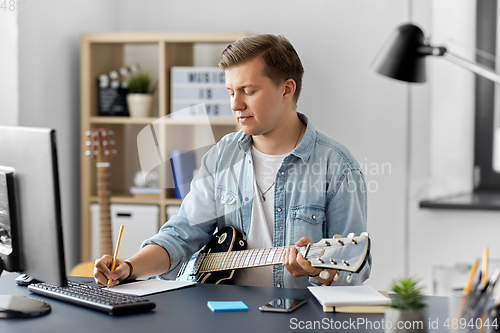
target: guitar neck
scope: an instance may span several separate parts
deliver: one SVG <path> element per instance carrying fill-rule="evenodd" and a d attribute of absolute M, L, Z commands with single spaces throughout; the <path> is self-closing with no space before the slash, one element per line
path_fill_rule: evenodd
<path fill-rule="evenodd" d="M 109 163 L 97 163 L 97 181 L 98 199 L 100 210 L 100 247 L 101 255 L 107 254 L 111 255 L 113 254 L 112 245 L 111 219 L 110 206 L 110 198 L 111 194 L 110 185 L 110 180 Z"/>
<path fill-rule="evenodd" d="M 245 268 L 266 266 L 280 264 L 282 263 L 282 257 L 286 247 L 275 247 L 277 248 L 256 249 L 230 252 L 208 253 L 204 253 L 200 254 L 202 261 L 199 271 L 201 273 Z"/>

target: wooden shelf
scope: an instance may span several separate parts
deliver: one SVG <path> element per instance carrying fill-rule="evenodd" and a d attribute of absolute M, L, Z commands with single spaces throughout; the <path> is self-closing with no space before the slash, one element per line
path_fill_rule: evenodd
<path fill-rule="evenodd" d="M 182 200 L 171 198 L 173 194 L 171 174 L 168 163 L 161 163 L 156 168 L 159 178 L 160 187 L 166 188 L 158 198 L 140 198 L 132 196 L 127 190 L 132 186 L 135 173 L 141 169 L 137 146 L 137 138 L 142 128 L 150 124 L 165 125 L 154 129 L 163 156 L 168 156 L 172 150 L 194 150 L 199 148 L 200 142 L 204 143 L 203 135 L 213 134 L 212 138 L 217 141 L 226 134 L 241 129 L 233 118 L 209 118 L 211 133 L 198 125 L 207 125 L 207 118 L 169 118 L 170 110 L 170 69 L 174 66 L 194 66 L 196 62 L 195 55 L 195 47 L 198 42 L 204 51 L 211 47 L 219 54 L 221 47 L 251 35 L 244 33 L 145 33 L 121 32 L 119 33 L 91 33 L 81 35 L 81 76 L 80 94 L 81 98 L 80 142 L 87 142 L 86 132 L 94 128 L 102 125 L 115 133 L 113 140 L 116 144 L 117 155 L 112 159 L 110 168 L 111 180 L 110 188 L 112 195 L 110 201 L 114 204 L 139 204 L 159 206 L 158 228 L 167 220 L 166 208 L 171 205 L 180 205 Z M 143 118 L 98 116 L 98 76 L 137 62 L 157 80 L 156 101 L 153 116 Z M 96 166 L 84 153 L 89 148 L 82 143 L 80 164 L 81 176 L 81 261 L 88 261 L 96 258 L 90 258 L 91 248 L 90 204 L 98 202 Z M 217 66 L 216 62 L 208 66 Z"/>
<path fill-rule="evenodd" d="M 139 118 L 123 117 L 113 117 L 95 116 L 90 118 L 90 123 L 93 124 L 150 124 L 154 122 L 157 123 L 167 125 L 197 125 L 206 124 L 206 118 L 161 118 L 163 119 L 152 117 Z M 210 125 L 227 126 L 236 126 L 237 124 L 235 120 L 231 118 L 208 118 Z"/>

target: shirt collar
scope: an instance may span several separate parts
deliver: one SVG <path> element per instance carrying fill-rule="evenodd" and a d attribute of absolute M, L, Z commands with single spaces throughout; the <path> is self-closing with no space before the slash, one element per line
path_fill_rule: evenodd
<path fill-rule="evenodd" d="M 303 123 L 307 125 L 306 130 L 303 137 L 301 141 L 297 146 L 291 153 L 292 154 L 300 158 L 305 163 L 309 158 L 312 152 L 313 146 L 316 140 L 316 130 L 312 124 L 309 120 L 307 116 L 299 112 L 297 112 L 298 117 Z M 251 135 L 244 134 L 238 141 L 239 148 L 245 152 L 248 152 L 252 146 L 252 139 Z"/>

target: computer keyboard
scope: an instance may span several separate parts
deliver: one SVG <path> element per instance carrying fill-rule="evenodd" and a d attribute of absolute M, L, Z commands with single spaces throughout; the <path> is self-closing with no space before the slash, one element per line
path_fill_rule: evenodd
<path fill-rule="evenodd" d="M 135 313 L 149 311 L 156 307 L 155 303 L 148 300 L 142 297 L 119 294 L 106 289 L 79 283 L 68 281 L 68 287 L 60 287 L 45 283 L 38 283 L 29 285 L 28 288 L 30 292 L 67 302 L 77 305 L 104 312 L 110 315 L 117 315 Z"/>

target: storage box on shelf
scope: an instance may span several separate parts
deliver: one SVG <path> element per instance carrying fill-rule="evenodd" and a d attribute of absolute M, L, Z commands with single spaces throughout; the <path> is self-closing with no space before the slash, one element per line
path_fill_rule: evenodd
<path fill-rule="evenodd" d="M 81 143 L 88 141 L 85 132 L 102 127 L 113 131 L 118 155 L 111 161 L 110 172 L 111 204 L 138 204 L 157 205 L 159 209 L 157 228 L 167 220 L 166 209 L 169 205 L 180 205 L 181 200 L 175 198 L 171 176 L 169 156 L 172 150 L 196 150 L 204 132 L 209 131 L 213 141 L 217 141 L 227 133 L 240 129 L 233 119 L 209 118 L 209 124 L 196 118 L 169 118 L 171 111 L 170 69 L 175 66 L 216 66 L 222 50 L 226 45 L 249 35 L 244 33 L 98 33 L 81 35 Z M 99 116 L 98 109 L 98 79 L 99 75 L 136 63 L 157 82 L 154 110 L 151 117 L 142 118 Z M 137 136 L 142 130 L 160 119 L 162 124 L 157 135 L 164 159 L 155 170 L 159 175 L 161 194 L 156 198 L 152 196 L 139 198 L 130 194 L 129 188 L 134 185 L 133 180 L 135 173 L 141 171 L 137 143 Z M 87 147 L 82 143 L 81 165 L 81 260 L 86 261 L 96 259 L 91 257 L 90 204 L 98 202 L 97 189 L 97 174 L 95 165 L 85 154 Z"/>

